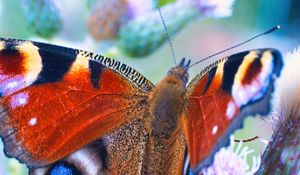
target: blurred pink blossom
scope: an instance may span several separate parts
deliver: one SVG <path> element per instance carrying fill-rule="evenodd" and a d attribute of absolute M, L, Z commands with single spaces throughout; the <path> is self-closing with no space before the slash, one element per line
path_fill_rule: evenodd
<path fill-rule="evenodd" d="M 235 1 L 236 0 L 196 0 L 196 5 L 197 7 L 204 16 L 214 17 L 217 18 L 222 17 L 226 17 L 231 16 L 232 12 L 232 7 Z"/>
<path fill-rule="evenodd" d="M 129 9 L 130 15 L 131 18 L 135 18 L 144 14 L 152 10 L 153 8 L 153 1 L 151 0 L 128 0 Z"/>
<path fill-rule="evenodd" d="M 260 157 L 258 157 L 252 156 L 252 167 L 248 166 L 247 159 L 248 155 L 254 152 L 255 151 L 250 149 L 246 146 L 243 146 L 241 141 L 235 145 L 233 135 L 230 139 L 230 146 L 227 148 L 223 148 L 218 152 L 215 154 L 214 161 L 212 165 L 206 169 L 202 170 L 201 174 L 208 175 L 251 175 L 255 173 L 259 168 L 260 164 Z"/>

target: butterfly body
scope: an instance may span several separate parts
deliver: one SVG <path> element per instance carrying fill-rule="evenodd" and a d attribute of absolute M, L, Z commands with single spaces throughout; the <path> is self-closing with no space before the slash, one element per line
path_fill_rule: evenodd
<path fill-rule="evenodd" d="M 184 160 L 185 142 L 184 142 L 181 119 L 185 103 L 186 84 L 188 79 L 188 74 L 187 70 L 190 61 L 186 63 L 184 58 L 180 64 L 169 71 L 166 77 L 159 82 L 152 90 L 149 94 L 149 118 L 146 119 L 146 125 L 149 131 L 149 140 L 147 144 L 145 166 L 146 171 L 152 174 L 182 174 L 182 167 Z"/>
<path fill-rule="evenodd" d="M 244 52 L 220 59 L 203 69 L 192 81 L 188 84 L 188 73 L 189 61 L 182 60 L 179 65 L 171 69 L 163 79 L 155 86 L 138 72 L 125 64 L 107 57 L 80 50 L 36 42 L 10 39 L 0 39 L 0 136 L 4 143 L 4 151 L 8 157 L 16 158 L 29 167 L 31 174 L 51 174 L 70 170 L 87 175 L 102 174 L 182 174 L 184 162 L 189 159 L 191 170 L 197 172 L 212 162 L 214 154 L 222 147 L 229 143 L 229 137 L 232 132 L 242 126 L 243 119 L 248 115 L 267 114 L 270 110 L 270 101 L 273 88 L 273 81 L 280 75 L 280 71 L 283 65 L 280 53 L 273 49 L 260 49 Z M 186 155 L 188 149 L 188 159 Z"/>

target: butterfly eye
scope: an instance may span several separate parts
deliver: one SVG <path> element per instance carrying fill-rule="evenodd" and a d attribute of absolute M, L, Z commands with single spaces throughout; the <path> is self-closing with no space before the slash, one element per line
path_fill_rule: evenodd
<path fill-rule="evenodd" d="M 59 162 L 55 164 L 50 167 L 47 174 L 52 175 L 81 175 L 82 173 L 74 166 L 66 162 Z"/>

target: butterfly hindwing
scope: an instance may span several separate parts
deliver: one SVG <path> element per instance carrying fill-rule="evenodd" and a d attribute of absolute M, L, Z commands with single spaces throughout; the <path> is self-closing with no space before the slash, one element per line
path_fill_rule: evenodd
<path fill-rule="evenodd" d="M 36 167 L 43 166 L 56 161 L 68 155 L 116 128 L 121 124 L 143 116 L 146 103 L 146 94 L 154 85 L 132 68 L 115 60 L 88 52 L 57 46 L 35 42 L 9 39 L 0 39 L 0 118 L 0 135 L 4 142 L 6 156 L 15 157 L 30 167 Z"/>
<path fill-rule="evenodd" d="M 270 101 L 273 88 L 274 78 L 279 76 L 283 63 L 281 54 L 277 50 L 269 49 L 262 49 L 258 50 L 253 50 L 240 53 L 221 59 L 204 69 L 207 72 L 201 72 L 197 77 L 193 79 L 188 88 L 187 97 L 188 102 L 185 108 L 184 127 L 188 146 L 190 165 L 195 173 L 212 162 L 213 156 L 221 147 L 226 146 L 229 142 L 229 137 L 232 132 L 242 126 L 243 118 L 249 115 L 253 115 L 257 114 L 264 115 L 268 113 L 270 109 Z"/>
<path fill-rule="evenodd" d="M 40 168 L 29 168 L 29 175 L 99 175 L 103 175 L 107 173 L 107 163 L 108 161 L 106 145 L 102 139 L 98 139 L 92 143 L 72 153 L 66 157 L 51 164 Z"/>
<path fill-rule="evenodd" d="M 141 120 L 137 119 L 123 125 L 119 128 L 111 133 L 99 139 L 75 152 L 60 160 L 52 164 L 45 167 L 34 169 L 30 169 L 30 175 L 63 175 L 67 174 L 74 175 L 80 174 L 85 175 L 120 174 L 126 174 L 131 175 L 141 174 L 146 145 L 147 133 L 144 128 L 144 124 Z"/>

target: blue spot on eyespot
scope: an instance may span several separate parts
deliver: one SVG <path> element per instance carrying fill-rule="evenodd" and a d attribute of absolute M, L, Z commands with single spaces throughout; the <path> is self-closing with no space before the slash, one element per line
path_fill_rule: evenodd
<path fill-rule="evenodd" d="M 68 167 L 61 164 L 60 165 L 56 165 L 50 172 L 50 175 L 73 175 L 73 173 L 72 169 Z"/>

